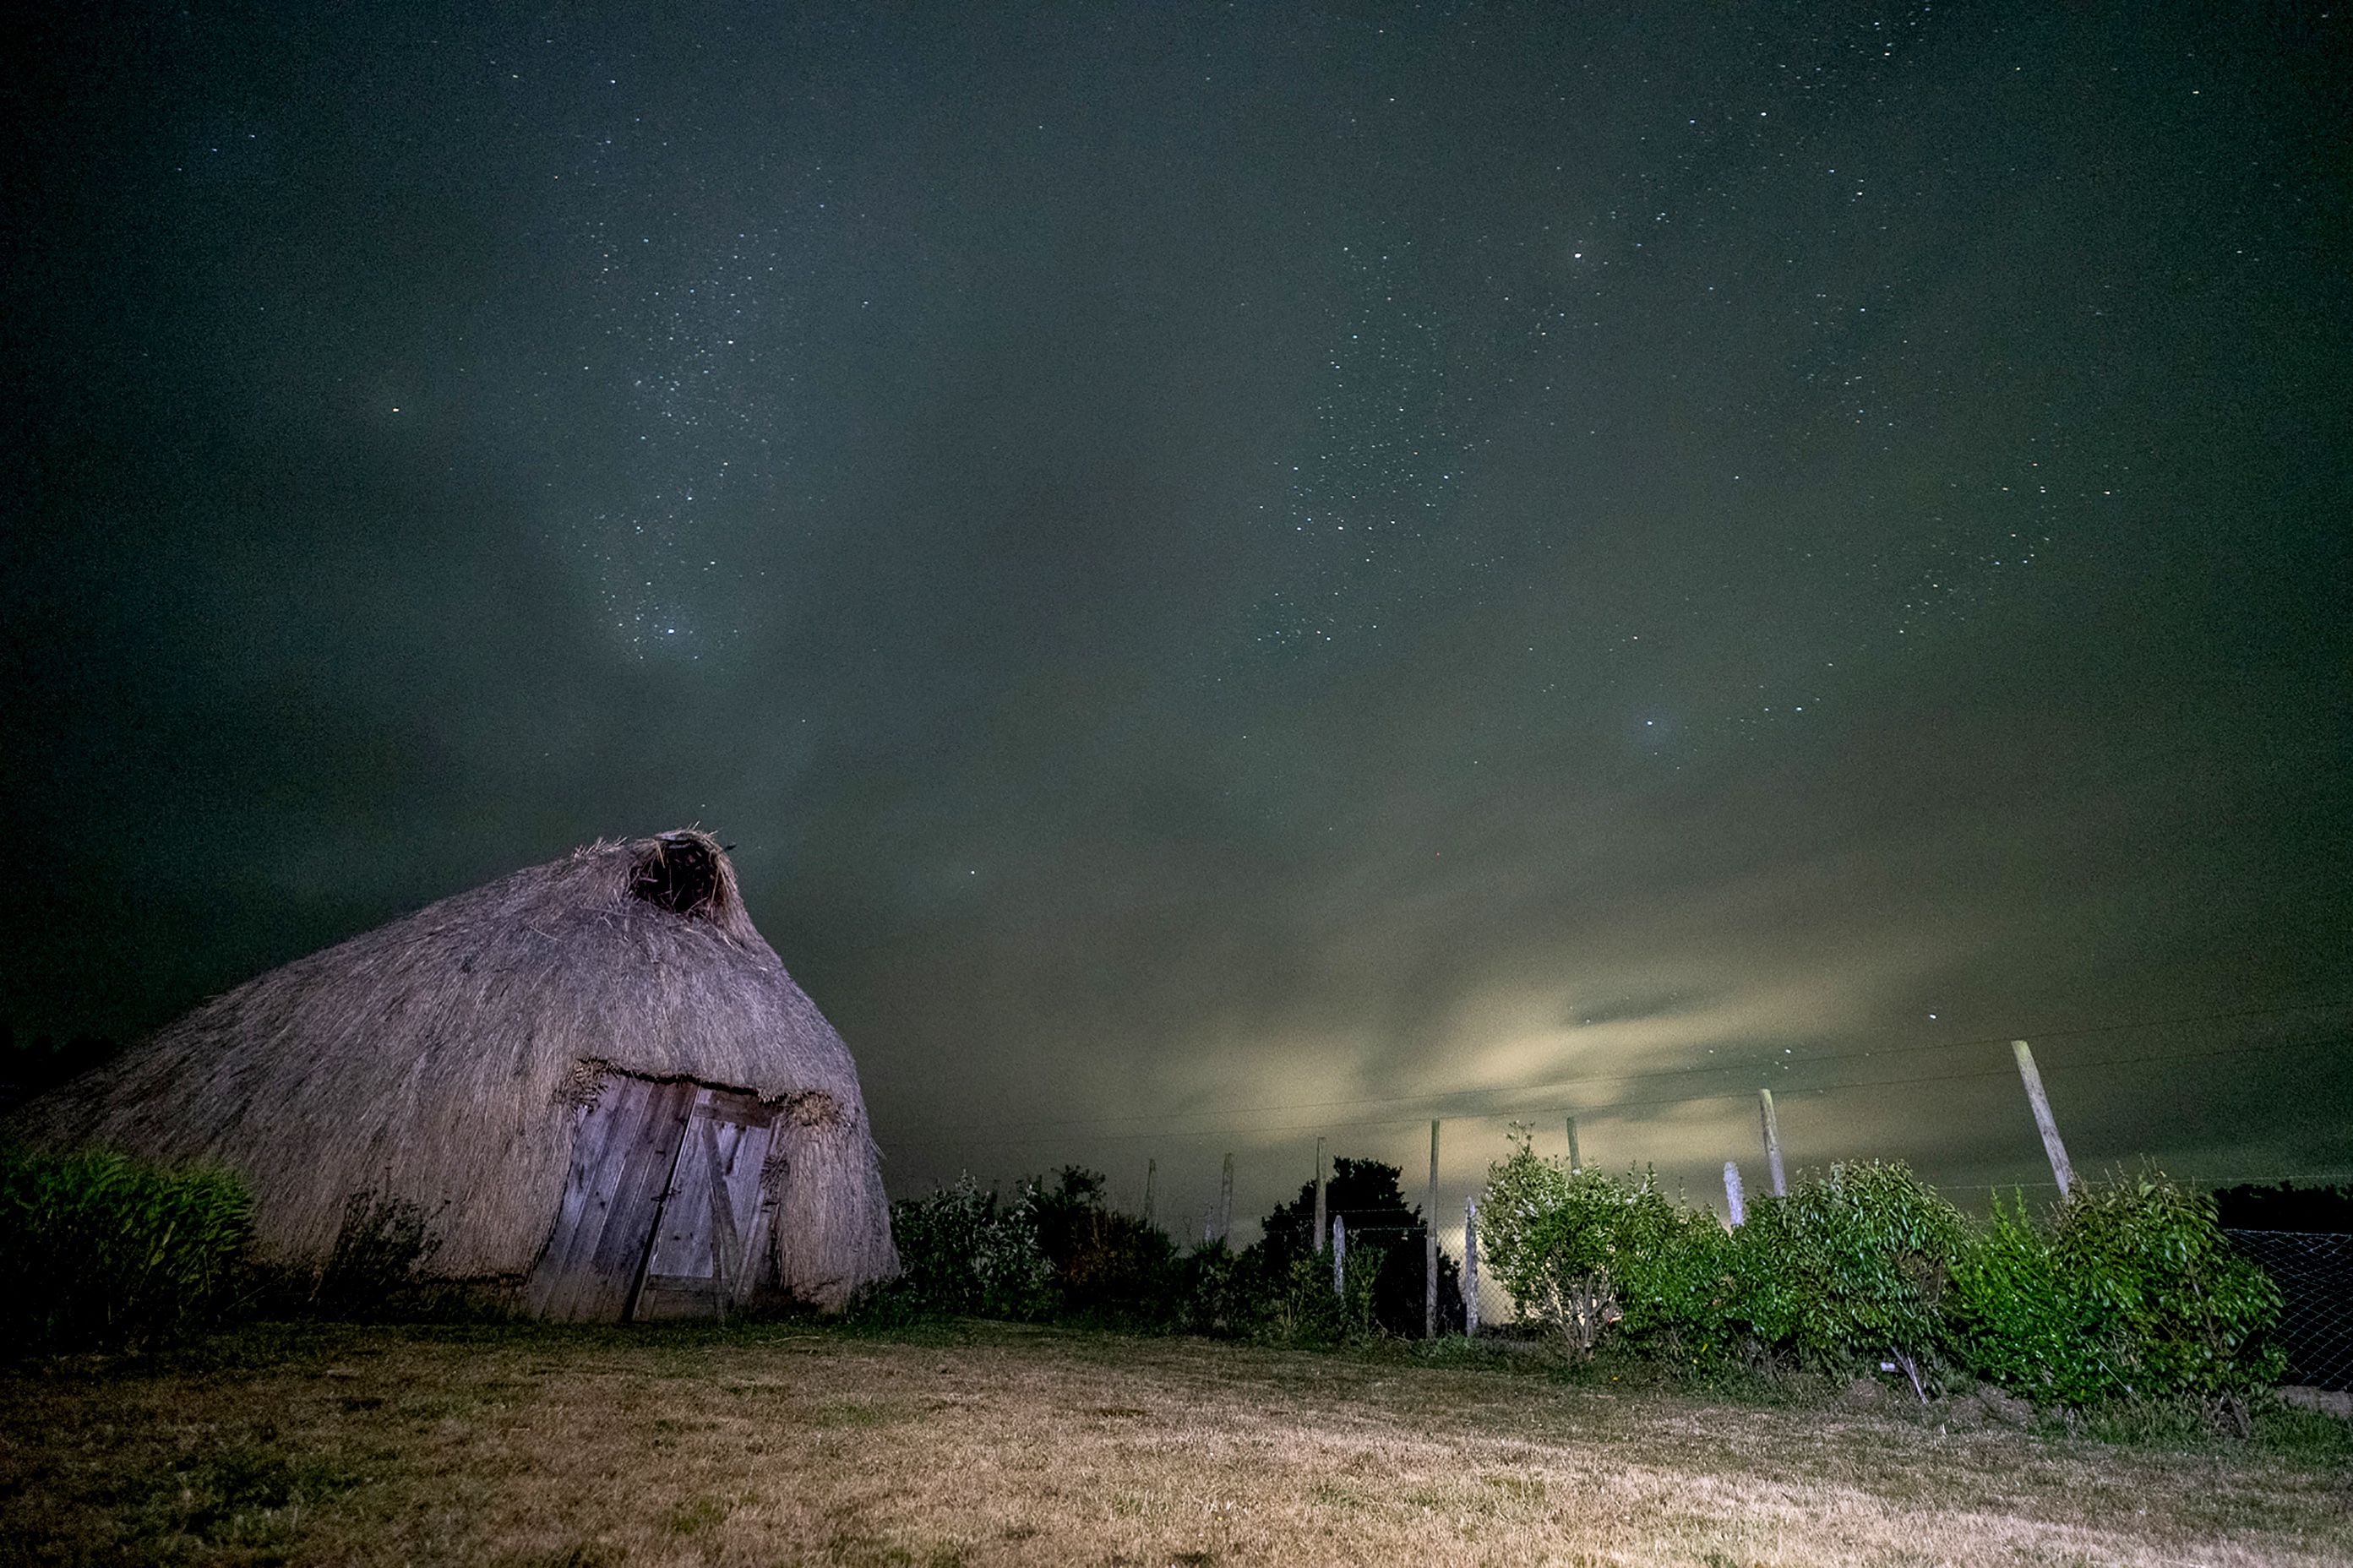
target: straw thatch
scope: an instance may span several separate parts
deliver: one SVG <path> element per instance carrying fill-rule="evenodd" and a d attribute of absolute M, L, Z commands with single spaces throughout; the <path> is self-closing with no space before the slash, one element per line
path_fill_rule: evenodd
<path fill-rule="evenodd" d="M 103 1145 L 158 1159 L 215 1158 L 251 1181 L 259 1248 L 277 1262 L 316 1265 L 330 1254 L 353 1193 L 423 1204 L 439 1238 L 431 1270 L 454 1279 L 519 1280 L 548 1241 L 566 1178 L 577 1110 L 607 1070 L 740 1089 L 781 1109 L 765 1178 L 778 1205 L 763 1283 L 828 1305 L 896 1268 L 884 1194 L 854 1066 L 842 1040 L 750 922 L 723 847 L 702 832 L 687 831 L 591 847 L 451 898 L 250 981 L 203 1005 L 102 1068 L 17 1109 L 5 1132 L 45 1146 Z"/>

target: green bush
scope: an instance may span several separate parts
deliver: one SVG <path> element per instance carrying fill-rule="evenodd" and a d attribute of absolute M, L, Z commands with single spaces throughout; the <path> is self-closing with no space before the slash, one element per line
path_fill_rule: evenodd
<path fill-rule="evenodd" d="M 2152 1173 L 2080 1188 L 2046 1227 L 2031 1223 L 2021 1198 L 2006 1207 L 1997 1200 L 1991 1220 L 1966 1251 L 1955 1271 L 1952 1310 L 1963 1354 L 1978 1373 L 2039 1402 L 2083 1409 L 2118 1400 L 2239 1400 L 2280 1376 L 2284 1355 L 2267 1340 L 2281 1309 L 2278 1289 L 2261 1269 L 2234 1251 L 2218 1225 L 2211 1199 Z"/>
<path fill-rule="evenodd" d="M 1630 1348 L 1687 1370 L 1716 1370 L 1746 1359 L 1755 1350 L 1755 1339 L 1735 1319 L 1740 1293 L 1740 1266 L 1736 1239 L 1712 1212 L 1668 1203 L 1646 1175 L 1638 1196 L 1622 1210 L 1612 1268 L 1620 1318 L 1617 1328 Z"/>
<path fill-rule="evenodd" d="M 1832 1164 L 1827 1172 L 1802 1173 L 1787 1197 L 1757 1199 L 1736 1234 L 1731 1253 L 1737 1282 L 1735 1315 L 1765 1345 L 1791 1351 L 1808 1363 L 1832 1371 L 1892 1358 L 1922 1391 L 1947 1359 L 1948 1337 L 1941 1304 L 1968 1233 L 1962 1215 L 1901 1163 Z"/>
<path fill-rule="evenodd" d="M 1647 1174 L 1611 1179 L 1535 1156 L 1522 1133 L 1509 1157 L 1492 1167 L 1479 1213 L 1482 1260 L 1522 1309 L 1580 1356 L 1609 1342 L 1657 1363 L 1704 1372 L 1788 1358 L 1832 1373 L 1892 1363 L 1927 1397 L 1950 1379 L 1984 1377 L 2042 1404 L 2084 1411 L 2170 1400 L 2211 1424 L 2250 1430 L 2250 1394 L 2279 1376 L 2284 1358 L 2269 1340 L 2281 1300 L 2273 1281 L 2230 1247 L 2209 1199 L 2155 1174 L 2084 1188 L 2044 1227 L 2030 1222 L 2021 1203 L 1995 1204 L 1989 1222 L 1975 1227 L 1903 1164 L 1857 1163 L 1801 1175 L 1788 1197 L 1757 1199 L 1744 1226 L 1727 1234 L 1709 1213 L 1668 1201 Z"/>
<path fill-rule="evenodd" d="M 1157 1326 L 1169 1317 L 1177 1249 L 1166 1233 L 1141 1218 L 1112 1210 L 1103 1201 L 1105 1180 L 1102 1173 L 1074 1165 L 1060 1170 L 1051 1187 L 1034 1182 L 1040 1247 L 1052 1268 L 1051 1286 L 1057 1312 L 1091 1321 L 1135 1327 Z"/>
<path fill-rule="evenodd" d="M 1482 1263 L 1532 1317 L 1578 1357 L 1592 1352 L 1606 1333 L 1615 1332 L 1635 1346 L 1681 1361 L 1722 1354 L 1728 1341 L 1725 1315 L 1732 1283 L 1726 1237 L 1712 1214 L 1684 1208 L 1662 1193 L 1651 1172 L 1615 1178 L 1590 1170 L 1572 1174 L 1563 1161 L 1535 1156 L 1525 1130 L 1514 1131 L 1513 1153 L 1492 1167 L 1479 1204 L 1479 1235 Z"/>
<path fill-rule="evenodd" d="M 1041 1188 L 1034 1182 L 1020 1183 L 1008 1201 L 993 1190 L 983 1191 L 967 1176 L 923 1198 L 902 1200 L 891 1205 L 892 1224 L 906 1288 L 925 1309 L 934 1311 L 1020 1320 L 1040 1318 L 1052 1307 L 1052 1265 L 1042 1246 L 1039 1220 Z"/>
<path fill-rule="evenodd" d="M 161 1168 L 103 1152 L 60 1155 L 0 1150 L 0 1258 L 6 1258 L 16 1279 L 0 1301 L 0 1342 L 15 1355 L 84 1348 L 129 1349 L 193 1331 L 216 1322 L 237 1305 L 243 1282 L 252 1202 L 241 1183 L 228 1172 L 209 1167 Z"/>
<path fill-rule="evenodd" d="M 860 1301 L 860 1321 L 899 1327 L 923 1315 L 944 1313 L 1067 1321 L 1145 1331 L 1184 1331 L 1222 1338 L 1314 1345 L 1356 1342 L 1378 1333 L 1382 1290 L 1401 1294 L 1399 1260 L 1412 1248 L 1352 1241 L 1345 1298 L 1334 1290 L 1330 1253 L 1306 1249 L 1304 1219 L 1279 1206 L 1263 1240 L 1238 1252 L 1218 1240 L 1185 1252 L 1156 1225 L 1108 1208 L 1100 1173 L 1068 1165 L 1048 1179 L 1024 1180 L 1008 1198 L 979 1189 L 968 1177 L 925 1198 L 892 1205 L 892 1224 L 903 1267 L 901 1278 Z M 1395 1167 L 1345 1161 L 1366 1213 L 1390 1217 L 1382 1198 L 1404 1214 Z M 1301 1203 L 1312 1205 L 1312 1184 Z"/>
<path fill-rule="evenodd" d="M 1345 1269 L 1341 1289 L 1335 1291 L 1331 1253 L 1282 1252 L 1257 1245 L 1235 1256 L 1214 1243 L 1187 1258 L 1192 1283 L 1182 1324 L 1193 1332 L 1250 1339 L 1261 1343 L 1319 1347 L 1367 1342 L 1382 1334 L 1377 1306 L 1388 1255 L 1369 1248 L 1360 1256 L 1352 1245 L 1350 1259 L 1364 1265 Z"/>
<path fill-rule="evenodd" d="M 1261 1254 L 1233 1252 L 1221 1240 L 1208 1242 L 1184 1255 L 1177 1263 L 1170 1326 L 1187 1332 L 1222 1338 L 1247 1338 L 1258 1331 L 1266 1303 L 1261 1275 Z"/>

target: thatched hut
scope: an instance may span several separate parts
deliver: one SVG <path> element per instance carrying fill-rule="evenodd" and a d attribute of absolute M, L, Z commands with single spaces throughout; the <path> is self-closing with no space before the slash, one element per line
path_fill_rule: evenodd
<path fill-rule="evenodd" d="M 723 847 L 700 831 L 593 846 L 463 893 L 256 978 L 201 1005 L 100 1069 L 18 1108 L 5 1133 L 43 1146 L 102 1145 L 160 1159 L 213 1158 L 242 1173 L 254 1188 L 258 1247 L 274 1262 L 315 1267 L 331 1256 L 353 1194 L 422 1205 L 434 1228 L 433 1274 L 505 1285 L 528 1311 L 567 1320 L 706 1315 L 772 1292 L 838 1306 L 859 1286 L 897 1271 L 883 1190 L 854 1065 L 842 1040 L 750 922 Z"/>

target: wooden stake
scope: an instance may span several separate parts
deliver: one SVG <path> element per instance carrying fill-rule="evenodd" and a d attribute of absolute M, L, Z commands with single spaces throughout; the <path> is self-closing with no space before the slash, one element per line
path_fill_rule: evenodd
<path fill-rule="evenodd" d="M 1777 1196 L 1787 1196 L 1787 1188 L 1782 1156 L 1778 1133 L 1778 1122 L 1770 1089 L 1762 1089 L 1760 1092 L 1760 1114 L 1773 1193 Z"/>
<path fill-rule="evenodd" d="M 1425 1338 L 1435 1338 L 1438 1308 L 1439 1247 L 1435 1223 L 1438 1201 L 1440 1121 L 1433 1120 L 1430 1124 L 1430 1163 L 1426 1202 L 1423 1206 L 1425 1238 Z"/>
<path fill-rule="evenodd" d="M 1144 1190 L 1142 1217 L 1147 1226 L 1153 1225 L 1155 1221 L 1156 1178 L 1156 1160 L 1148 1159 L 1146 1175 Z"/>
<path fill-rule="evenodd" d="M 2028 1042 L 2022 1039 L 2012 1041 L 2013 1050 L 2035 1121 L 2063 1203 L 2071 1196 L 2073 1181 L 2072 1163 L 2063 1142 Z"/>
<path fill-rule="evenodd" d="M 1573 1176 L 1581 1173 L 1581 1166 L 1576 1120 L 1573 1116 L 1567 1119 L 1567 1127 L 1570 1171 Z"/>
<path fill-rule="evenodd" d="M 1218 1220 L 1218 1240 L 1229 1244 L 1233 1191 L 1234 1156 L 1229 1152 L 1223 1158 Z"/>
<path fill-rule="evenodd" d="M 1724 1167 L 1724 1178 L 1728 1207 L 1730 1225 L 1735 1227 L 1741 1226 L 1745 1219 L 1742 1184 L 1736 1161 L 1725 1161 Z"/>
<path fill-rule="evenodd" d="M 1477 1203 L 1475 1197 L 1466 1203 L 1462 1293 L 1465 1309 L 1466 1338 L 1475 1338 L 1480 1331 L 1479 1260 L 1477 1237 Z"/>
<path fill-rule="evenodd" d="M 1335 1215 L 1332 1220 L 1330 1239 L 1333 1260 L 1333 1275 L 1335 1296 L 1345 1301 L 1345 1269 L 1346 1231 L 1344 1215 Z"/>
<path fill-rule="evenodd" d="M 1316 1142 L 1314 1188 L 1314 1227 L 1310 1235 L 1314 1247 L 1320 1247 L 1325 1243 L 1327 1226 L 1327 1208 L 1324 1147 L 1324 1140 L 1319 1136 Z"/>

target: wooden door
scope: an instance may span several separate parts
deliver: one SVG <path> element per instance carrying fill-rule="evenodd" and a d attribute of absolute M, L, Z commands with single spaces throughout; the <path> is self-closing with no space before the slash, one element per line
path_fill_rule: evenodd
<path fill-rule="evenodd" d="M 596 1101 L 581 1113 L 562 1203 L 547 1246 L 524 1290 L 525 1310 L 555 1321 L 622 1321 L 629 1311 L 700 1087 L 691 1083 L 660 1082 L 610 1072 L 602 1081 Z"/>
<path fill-rule="evenodd" d="M 632 1314 L 637 1319 L 723 1316 L 728 1306 L 746 1299 L 763 1237 L 760 1179 L 772 1138 L 773 1112 L 751 1096 L 698 1088 L 665 1196 Z"/>

